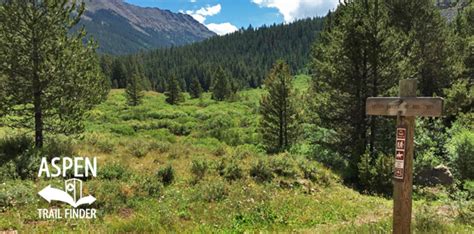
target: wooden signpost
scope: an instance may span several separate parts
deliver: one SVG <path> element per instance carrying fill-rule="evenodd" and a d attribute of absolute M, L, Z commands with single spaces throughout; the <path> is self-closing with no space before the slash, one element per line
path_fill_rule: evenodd
<path fill-rule="evenodd" d="M 399 81 L 399 97 L 372 97 L 367 99 L 366 104 L 366 115 L 373 115 L 397 116 L 396 142 L 395 153 L 394 180 L 394 189 L 393 194 L 394 198 L 393 215 L 393 233 L 411 233 L 411 228 L 412 195 L 413 173 L 414 138 L 415 122 L 415 116 L 438 117 L 442 115 L 443 103 L 443 98 L 425 97 L 416 97 L 416 80 L 412 79 L 408 79 Z"/>

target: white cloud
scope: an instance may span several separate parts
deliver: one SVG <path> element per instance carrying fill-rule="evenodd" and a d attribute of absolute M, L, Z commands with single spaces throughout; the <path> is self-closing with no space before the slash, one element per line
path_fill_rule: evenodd
<path fill-rule="evenodd" d="M 202 24 L 203 24 L 210 30 L 218 34 L 219 35 L 224 35 L 238 30 L 237 27 L 228 22 L 224 23 L 215 23 L 205 24 L 206 18 L 209 16 L 213 16 L 219 14 L 222 8 L 220 4 L 216 4 L 218 5 L 204 7 L 194 11 L 192 10 L 188 10 L 184 13 L 191 15 L 194 19 Z"/>
<path fill-rule="evenodd" d="M 218 4 L 214 6 L 209 6 L 201 8 L 195 11 L 189 10 L 185 12 L 190 15 L 196 20 L 201 23 L 205 23 L 204 22 L 207 16 L 212 16 L 217 14 L 220 13 L 221 9 L 221 5 L 219 4 Z"/>
<path fill-rule="evenodd" d="M 197 0 L 190 0 L 191 3 L 196 3 Z"/>
<path fill-rule="evenodd" d="M 231 33 L 237 31 L 238 29 L 237 27 L 227 22 L 228 23 L 224 23 L 216 24 L 214 23 L 206 24 L 206 27 L 210 30 L 218 34 L 219 35 L 223 35 Z"/>
<path fill-rule="evenodd" d="M 340 0 L 250 0 L 261 7 L 275 8 L 284 16 L 284 21 L 288 23 L 293 21 L 299 19 L 310 17 L 321 16 L 325 15 L 330 9 L 334 9 L 338 4 Z"/>

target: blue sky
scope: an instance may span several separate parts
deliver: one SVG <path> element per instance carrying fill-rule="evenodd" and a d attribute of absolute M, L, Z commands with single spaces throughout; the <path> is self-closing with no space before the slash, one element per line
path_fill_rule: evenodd
<path fill-rule="evenodd" d="M 232 32 L 242 27 L 247 28 L 250 24 L 255 27 L 259 27 L 265 24 L 269 25 L 275 23 L 291 22 L 298 19 L 316 16 L 324 16 L 330 9 L 334 9 L 337 6 L 338 0 L 124 0 L 127 2 L 136 5 L 146 7 L 157 7 L 161 9 L 167 9 L 176 12 L 186 13 L 192 16 L 198 21 L 204 24 L 211 30 L 221 35 Z"/>

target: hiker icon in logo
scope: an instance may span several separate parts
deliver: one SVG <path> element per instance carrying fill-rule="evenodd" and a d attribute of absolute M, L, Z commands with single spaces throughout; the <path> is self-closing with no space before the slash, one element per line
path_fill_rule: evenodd
<path fill-rule="evenodd" d="M 59 189 L 53 188 L 49 185 L 40 191 L 38 194 L 50 203 L 53 200 L 64 202 L 76 208 L 81 205 L 86 204 L 92 204 L 96 200 L 94 196 L 89 195 L 85 197 L 82 197 L 82 181 L 74 178 L 75 179 L 70 179 L 65 181 L 65 191 Z"/>

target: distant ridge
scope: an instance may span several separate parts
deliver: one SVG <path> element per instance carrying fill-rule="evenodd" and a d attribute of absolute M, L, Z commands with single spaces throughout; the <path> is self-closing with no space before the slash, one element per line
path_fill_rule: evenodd
<path fill-rule="evenodd" d="M 99 43 L 98 52 L 117 55 L 133 53 L 143 50 L 166 47 L 183 45 L 204 40 L 217 34 L 211 31 L 188 15 L 180 13 L 174 13 L 168 10 L 162 10 L 158 8 L 141 7 L 129 4 L 121 0 L 83 0 L 86 4 L 86 10 L 80 23 L 79 26 L 84 25 L 89 35 L 95 38 Z"/>

